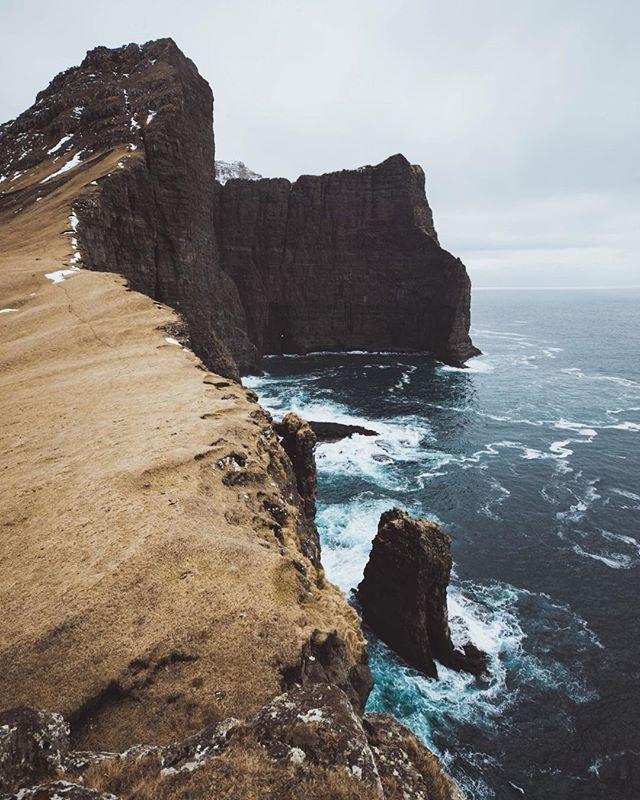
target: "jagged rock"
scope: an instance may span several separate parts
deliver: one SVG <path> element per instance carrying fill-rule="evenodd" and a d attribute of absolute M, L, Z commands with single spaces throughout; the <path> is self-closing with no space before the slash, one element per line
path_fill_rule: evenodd
<path fill-rule="evenodd" d="M 256 787 L 250 783 L 249 795 L 237 790 L 240 774 L 258 757 L 270 776 L 261 785 L 276 796 L 293 796 L 286 788 L 300 781 L 321 789 L 312 796 L 316 798 L 334 797 L 323 790 L 323 782 L 330 774 L 338 785 L 346 784 L 344 794 L 339 790 L 336 796 L 361 800 L 375 798 L 418 800 L 464 800 L 455 783 L 447 776 L 438 760 L 411 732 L 387 715 L 373 714 L 361 718 L 342 689 L 326 682 L 295 687 L 276 697 L 245 722 L 231 718 L 207 726 L 195 734 L 166 746 L 137 745 L 121 753 L 80 751 L 64 754 L 57 766 L 57 780 L 46 781 L 40 767 L 40 754 L 32 750 L 25 754 L 26 766 L 21 779 L 11 785 L 12 798 L 40 800 L 107 800 L 116 794 L 127 800 L 142 796 L 205 800 L 211 796 L 211 786 L 220 786 L 220 779 L 235 786 L 234 798 L 255 798 Z"/>
<path fill-rule="evenodd" d="M 274 429 L 281 438 L 283 448 L 291 460 L 296 478 L 297 487 L 307 515 L 309 519 L 315 519 L 316 509 L 317 477 L 314 450 L 316 443 L 316 437 L 309 424 L 294 413 L 288 413 L 280 423 L 274 423 Z"/>
<path fill-rule="evenodd" d="M 378 432 L 359 425 L 351 425 L 339 423 L 322 421 L 310 421 L 308 423 L 315 435 L 318 442 L 335 442 L 345 438 L 349 438 L 355 434 L 367 436 L 377 436 Z"/>
<path fill-rule="evenodd" d="M 61 715 L 28 708 L 16 708 L 0 713 L 0 793 L 7 793 L 33 782 L 38 782 L 55 775 L 69 747 L 68 727 Z"/>
<path fill-rule="evenodd" d="M 472 645 L 468 645 L 465 654 L 455 650 L 451 638 L 448 621 L 447 590 L 452 564 L 450 539 L 434 522 L 415 519 L 396 508 L 382 513 L 364 576 L 356 592 L 362 608 L 364 622 L 411 665 L 433 677 L 437 677 L 436 660 L 446 666 L 479 675 L 486 671 L 488 657 Z"/>
<path fill-rule="evenodd" d="M 349 656 L 346 643 L 336 632 L 326 634 L 315 630 L 310 639 L 303 648 L 300 661 L 297 665 L 288 667 L 283 670 L 283 688 L 290 688 L 296 684 L 307 686 L 311 684 L 328 683 L 336 686 L 346 693 L 354 707 L 364 710 L 366 702 L 373 685 L 373 681 L 365 652 L 356 664 Z"/>
<path fill-rule="evenodd" d="M 259 712 L 253 720 L 254 731 L 258 740 L 273 758 L 324 766 L 344 766 L 356 777 L 372 787 L 375 796 L 382 796 L 380 782 L 375 762 L 359 717 L 344 693 L 336 687 L 326 684 L 318 684 L 305 687 L 298 687 L 276 698 Z"/>
<path fill-rule="evenodd" d="M 458 365 L 479 352 L 469 340 L 470 282 L 463 263 L 439 246 L 424 188 L 425 178 L 422 169 L 398 154 L 379 164 L 317 176 L 305 175 L 293 183 L 279 178 L 257 181 L 232 181 L 217 188 L 216 223 L 222 266 L 236 282 L 246 312 L 250 339 L 262 353 L 303 353 L 318 350 L 431 350 L 442 360 Z"/>
<path fill-rule="evenodd" d="M 44 783 L 22 789 L 18 792 L 8 796 L 5 800 L 117 800 L 116 795 L 99 791 L 79 784 L 61 780 Z"/>
<path fill-rule="evenodd" d="M 364 728 L 374 755 L 384 791 L 385 797 L 401 797 L 405 800 L 465 800 L 456 783 L 444 771 L 438 759 L 404 726 L 388 715 L 378 714 L 367 714 L 364 719 Z"/>

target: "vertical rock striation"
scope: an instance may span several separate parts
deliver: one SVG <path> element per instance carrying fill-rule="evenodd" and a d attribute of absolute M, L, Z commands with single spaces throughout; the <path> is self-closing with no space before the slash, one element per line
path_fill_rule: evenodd
<path fill-rule="evenodd" d="M 246 312 L 249 336 L 261 353 L 301 353 L 319 350 L 383 349 L 433 352 L 438 358 L 457 366 L 478 352 L 469 339 L 470 281 L 462 262 L 440 247 L 424 189 L 425 178 L 421 167 L 409 163 L 403 155 L 394 155 L 378 165 L 317 176 L 304 175 L 292 184 L 286 179 L 232 180 L 217 186 L 216 223 L 222 266 L 236 283 Z"/>

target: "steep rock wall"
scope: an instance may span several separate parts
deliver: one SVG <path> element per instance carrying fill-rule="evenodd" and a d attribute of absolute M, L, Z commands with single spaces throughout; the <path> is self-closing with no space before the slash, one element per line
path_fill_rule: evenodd
<path fill-rule="evenodd" d="M 258 353 L 247 337 L 245 317 L 234 282 L 220 268 L 213 227 L 214 142 L 212 117 L 213 99 L 210 87 L 171 39 L 160 40 L 142 46 L 131 45 L 113 50 L 99 47 L 89 52 L 81 65 L 59 74 L 20 118 L 0 128 L 0 174 L 49 166 L 49 172 L 34 192 L 40 197 L 54 191 L 71 176 L 114 153 L 121 158 L 73 207 L 78 218 L 83 264 L 91 269 L 118 272 L 127 278 L 131 287 L 177 309 L 189 326 L 192 346 L 212 370 L 237 379 L 239 369 L 257 364 Z M 35 200 L 32 194 L 11 192 L 0 197 L 0 205 Z"/>
<path fill-rule="evenodd" d="M 262 353 L 303 352 L 318 350 L 384 349 L 417 351 L 428 350 L 447 363 L 460 364 L 478 352 L 469 339 L 470 281 L 462 262 L 440 247 L 425 193 L 423 170 L 398 154 L 377 165 L 316 176 L 303 175 L 293 184 L 284 179 L 232 180 L 216 187 L 216 226 L 222 266 L 235 281 L 244 306 L 251 340 Z"/>

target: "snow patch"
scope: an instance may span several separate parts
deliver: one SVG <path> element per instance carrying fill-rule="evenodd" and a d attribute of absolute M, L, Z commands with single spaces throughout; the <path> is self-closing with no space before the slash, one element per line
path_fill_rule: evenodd
<path fill-rule="evenodd" d="M 44 183 L 49 181 L 62 174 L 65 173 L 79 165 L 81 162 L 82 151 L 79 151 L 57 171 L 43 179 L 40 183 Z"/>
<path fill-rule="evenodd" d="M 59 140 L 59 142 L 46 152 L 50 155 L 56 152 L 68 142 L 73 138 L 73 134 L 69 134 L 64 136 Z"/>
<path fill-rule="evenodd" d="M 223 185 L 229 180 L 234 179 L 255 180 L 259 180 L 263 177 L 247 168 L 243 162 L 239 161 L 230 162 L 222 161 L 215 161 L 215 176 L 217 181 Z"/>
<path fill-rule="evenodd" d="M 70 269 L 66 269 L 60 270 L 50 273 L 46 273 L 45 277 L 52 281 L 54 283 L 61 283 L 67 278 L 72 276 L 79 272 L 79 267 L 71 267 Z"/>

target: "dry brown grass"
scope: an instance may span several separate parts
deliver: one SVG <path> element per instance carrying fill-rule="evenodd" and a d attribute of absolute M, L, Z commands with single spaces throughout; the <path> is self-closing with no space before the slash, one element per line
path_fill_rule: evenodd
<path fill-rule="evenodd" d="M 157 759 L 147 757 L 136 761 L 109 761 L 91 768 L 85 775 L 85 785 L 115 794 L 122 800 L 216 800 L 370 800 L 374 795 L 373 789 L 352 776 L 343 768 L 324 769 L 320 767 L 300 768 L 289 763 L 271 760 L 255 741 L 246 739 L 232 744 L 225 753 L 192 772 L 186 771 L 164 777 L 160 776 Z"/>
<path fill-rule="evenodd" d="M 85 270 L 57 285 L 44 276 L 70 264 L 69 213 L 77 195 L 99 191 L 91 182 L 116 164 L 116 154 L 75 174 L 39 203 L 27 204 L 20 213 L 0 210 L 0 307 L 17 309 L 0 316 L 0 530 L 2 534 L 0 608 L 0 708 L 25 705 L 61 712 L 72 721 L 74 747 L 120 751 L 137 742 L 171 742 L 218 718 L 249 716 L 280 691 L 281 667 L 298 662 L 302 646 L 315 630 L 338 630 L 356 656 L 364 647 L 356 615 L 334 587 L 315 588 L 312 601 L 303 591 L 293 561 L 301 561 L 294 509 L 279 475 L 268 471 L 282 453 L 274 438 L 261 435 L 269 424 L 240 388 L 218 388 L 219 376 L 207 376 L 192 353 L 167 343 L 164 326 L 178 323 L 173 312 L 126 288 L 121 277 Z M 240 448 L 250 470 L 263 476 L 263 482 L 227 486 L 217 460 Z M 282 527 L 285 555 L 263 503 L 266 494 L 276 506 L 287 506 L 289 523 Z M 20 186 L 38 186 L 39 173 L 20 177 Z"/>

